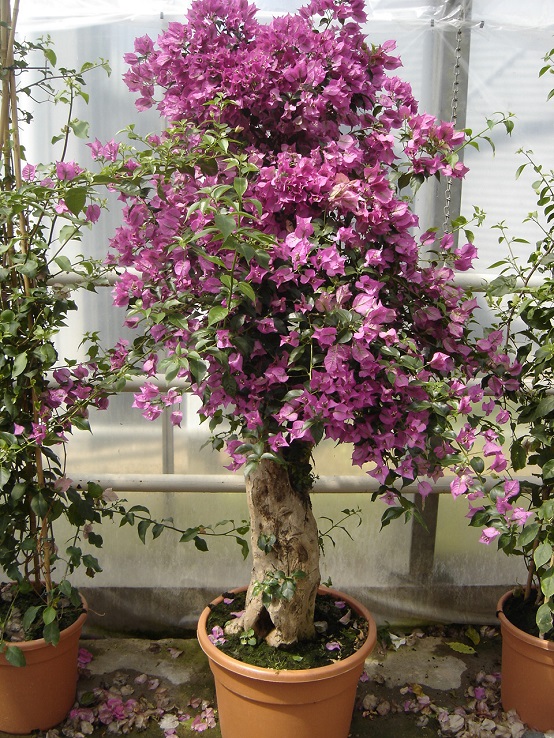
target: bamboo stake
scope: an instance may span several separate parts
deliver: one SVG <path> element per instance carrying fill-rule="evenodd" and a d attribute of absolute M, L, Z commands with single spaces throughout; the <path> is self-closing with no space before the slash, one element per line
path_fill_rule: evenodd
<path fill-rule="evenodd" d="M 22 166 L 16 79 L 14 65 L 14 49 L 15 33 L 19 10 L 19 0 L 14 0 L 13 14 L 11 10 L 10 0 L 1 0 L 1 20 L 6 25 L 2 27 L 0 36 L 2 65 L 5 73 L 2 84 L 2 103 L 0 111 L 0 147 L 3 152 L 4 162 L 4 176 L 3 187 L 12 189 L 12 180 L 18 190 L 22 185 Z M 30 531 L 37 543 L 36 549 L 33 553 L 33 566 L 35 577 L 35 587 L 40 588 L 40 580 L 43 579 L 48 594 L 52 589 L 50 560 L 51 556 L 51 544 L 49 540 L 49 521 L 47 515 L 42 519 L 40 525 L 32 510 L 29 510 L 30 522 Z M 18 227 L 21 253 L 25 255 L 29 254 L 28 231 L 24 212 L 18 215 Z M 36 479 L 39 487 L 44 487 L 45 481 L 41 449 L 37 446 L 35 454 Z M 31 390 L 32 410 L 35 422 L 39 422 L 38 396 L 35 386 Z M 23 274 L 23 284 L 25 295 L 29 297 L 32 291 L 31 280 Z M 11 226 L 6 233 L 7 238 L 13 238 L 14 234 Z M 29 331 L 33 326 L 33 318 L 29 315 Z"/>
<path fill-rule="evenodd" d="M 9 33 L 8 28 L 11 23 L 10 0 L 2 0 L 0 8 L 0 19 L 3 24 L 0 29 L 0 48 L 1 61 L 3 70 L 6 70 L 8 65 L 8 41 Z M 2 86 L 2 104 L 0 110 L 0 149 L 4 152 L 4 146 L 9 128 L 9 102 L 10 98 L 9 91 L 9 79 L 7 75 L 3 77 Z"/>

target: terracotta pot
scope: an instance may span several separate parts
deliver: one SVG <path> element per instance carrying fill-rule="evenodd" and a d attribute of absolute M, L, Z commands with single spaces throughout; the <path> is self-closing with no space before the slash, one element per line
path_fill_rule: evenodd
<path fill-rule="evenodd" d="M 503 613 L 504 604 L 512 594 L 511 590 L 498 601 L 497 612 L 501 624 L 502 644 L 502 674 L 501 691 L 502 705 L 505 710 L 515 710 L 523 722 L 535 729 L 543 732 L 554 728 L 554 642 L 537 638 L 519 629 L 511 623 Z"/>
<path fill-rule="evenodd" d="M 333 738 L 348 738 L 358 682 L 363 670 L 364 662 L 376 643 L 376 624 L 366 608 L 348 595 L 324 587 L 319 593 L 333 596 L 346 602 L 351 609 L 365 618 L 370 626 L 365 644 L 355 653 L 342 661 L 314 669 L 277 671 L 246 664 L 228 656 L 211 643 L 207 636 L 206 625 L 210 611 L 207 607 L 201 614 L 198 626 L 198 639 L 202 649 L 208 656 L 216 687 L 217 702 L 222 738 Z M 221 602 L 221 596 L 213 604 Z"/>
<path fill-rule="evenodd" d="M 11 666 L 4 656 L 0 654 L 0 731 L 16 734 L 27 734 L 34 730 L 47 730 L 61 722 L 74 704 L 78 674 L 77 663 L 80 636 L 87 614 L 85 610 L 71 626 L 61 632 L 59 643 L 54 647 L 43 639 L 23 642 L 16 645 L 25 653 L 26 665 L 22 667 Z M 88 606 L 83 597 L 83 607 Z"/>

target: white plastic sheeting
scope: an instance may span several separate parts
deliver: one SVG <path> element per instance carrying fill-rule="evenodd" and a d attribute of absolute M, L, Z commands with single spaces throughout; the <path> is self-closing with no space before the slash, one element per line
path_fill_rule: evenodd
<path fill-rule="evenodd" d="M 471 0 L 438 1 L 434 3 L 424 3 L 416 0 L 366 0 L 366 10 L 369 22 L 458 22 L 471 11 L 471 19 L 466 17 L 466 22 L 474 24 L 486 23 L 496 28 L 545 28 L 554 26 L 554 4 L 549 0 L 537 0 L 525 4 L 518 0 Z M 158 17 L 169 14 L 183 14 L 190 3 L 189 0 L 68 0 L 49 0 L 48 4 L 41 0 L 23 0 L 20 11 L 21 27 L 26 30 L 50 31 L 66 29 L 144 17 Z M 262 13 L 275 14 L 290 12 L 303 4 L 297 0 L 259 0 L 256 4 Z"/>

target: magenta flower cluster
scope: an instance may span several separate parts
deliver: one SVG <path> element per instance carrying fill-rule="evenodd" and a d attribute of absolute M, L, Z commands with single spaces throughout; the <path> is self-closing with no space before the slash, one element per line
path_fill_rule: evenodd
<path fill-rule="evenodd" d="M 453 418 L 476 409 L 485 416 L 517 374 L 494 338 L 475 343 L 468 328 L 477 304 L 453 285 L 454 269 L 468 270 L 477 251 L 471 243 L 456 247 L 450 234 L 439 240 L 432 231 L 417 237 L 418 220 L 410 205 L 409 189 L 431 176 L 462 177 L 466 170 L 455 152 L 465 139 L 453 126 L 421 112 L 408 84 L 390 73 L 400 65 L 392 42 L 371 47 L 363 31 L 363 4 L 357 0 L 314 0 L 297 12 L 261 25 L 247 0 L 196 0 L 183 24 L 171 23 L 155 42 L 147 37 L 137 39 L 125 79 L 141 110 L 155 105 L 171 124 L 160 138 L 150 137 L 142 153 L 96 144 L 95 153 L 113 173 L 119 165 L 123 183 L 131 171 L 135 187 L 120 186 L 125 221 L 113 239 L 111 260 L 124 270 L 115 289 L 115 303 L 128 309 L 127 325 L 144 328 L 151 348 L 143 370 L 151 376 L 158 369 L 185 379 L 202 401 L 201 416 L 209 418 L 212 431 L 229 421 L 214 442 L 225 443 L 235 468 L 265 453 L 284 456 L 294 443 L 316 444 L 323 438 L 353 445 L 353 464 L 371 463 L 370 474 L 386 488 L 424 476 L 439 478 L 462 442 L 470 450 L 477 438 L 472 425 L 454 433 Z M 147 418 L 154 418 L 176 399 L 147 382 L 134 401 Z M 491 425 L 486 453 L 500 471 L 504 462 Z M 429 482 L 420 482 L 422 495 L 430 492 Z"/>

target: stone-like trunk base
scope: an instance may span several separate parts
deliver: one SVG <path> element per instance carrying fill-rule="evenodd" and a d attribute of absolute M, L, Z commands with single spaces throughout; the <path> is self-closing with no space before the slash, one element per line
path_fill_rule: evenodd
<path fill-rule="evenodd" d="M 251 579 L 247 594 L 245 614 L 230 626 L 235 633 L 253 628 L 259 637 L 265 637 L 269 645 L 278 646 L 313 637 L 314 632 L 313 617 L 316 593 L 320 581 L 319 562 L 318 529 L 311 507 L 309 495 L 300 493 L 292 487 L 286 467 L 264 458 L 246 478 L 246 488 L 251 524 L 251 544 L 253 563 Z M 263 605 L 261 594 L 253 595 L 254 582 L 263 582 L 269 572 L 283 571 L 287 577 L 300 570 L 305 574 L 303 578 L 296 580 L 296 592 L 291 600 L 273 598 L 271 604 Z M 258 541 L 261 534 L 275 537 L 276 541 L 272 549 L 266 553 L 259 548 Z"/>

